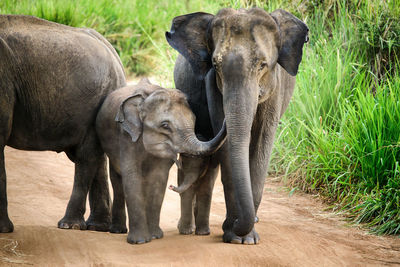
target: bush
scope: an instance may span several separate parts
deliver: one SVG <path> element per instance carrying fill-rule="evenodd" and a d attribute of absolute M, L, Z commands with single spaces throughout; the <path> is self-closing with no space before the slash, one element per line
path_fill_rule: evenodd
<path fill-rule="evenodd" d="M 365 4 L 367 7 L 360 9 L 359 22 L 360 26 L 359 33 L 360 47 L 366 50 L 367 58 L 371 67 L 371 68 L 378 78 L 384 77 L 386 73 L 393 73 L 398 70 L 396 67 L 396 63 L 400 58 L 400 11 L 395 6 L 395 1 L 387 2 L 383 1 L 379 1 L 374 5 L 370 5 L 367 1 Z"/>

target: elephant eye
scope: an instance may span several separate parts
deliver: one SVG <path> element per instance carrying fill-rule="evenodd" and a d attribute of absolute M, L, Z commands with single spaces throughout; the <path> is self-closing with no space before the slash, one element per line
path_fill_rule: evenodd
<path fill-rule="evenodd" d="M 266 61 L 262 61 L 264 62 L 261 62 L 259 69 L 260 72 L 262 70 L 269 65 L 267 63 Z"/>
<path fill-rule="evenodd" d="M 171 130 L 170 129 L 168 121 L 163 121 L 160 126 L 162 128 L 167 130 Z"/>

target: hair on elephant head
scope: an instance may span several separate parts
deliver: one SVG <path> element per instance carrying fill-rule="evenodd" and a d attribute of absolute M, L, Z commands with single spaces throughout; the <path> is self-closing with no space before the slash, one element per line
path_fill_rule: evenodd
<path fill-rule="evenodd" d="M 308 27 L 293 15 L 281 9 L 268 13 L 261 8 L 242 9 L 236 10 L 228 8 L 221 10 L 215 15 L 200 12 L 179 16 L 173 19 L 171 29 L 166 35 L 167 42 L 179 52 L 189 63 L 196 78 L 205 83 L 208 106 L 216 106 L 224 116 L 215 116 L 210 111 L 210 117 L 225 117 L 227 130 L 227 147 L 233 191 L 236 200 L 226 205 L 238 209 L 229 213 L 235 214 L 233 232 L 241 237 L 252 231 L 254 225 L 255 211 L 262 197 L 258 197 L 253 201 L 254 192 L 259 190 L 254 188 L 254 179 L 263 180 L 266 174 L 259 174 L 260 178 L 253 178 L 254 173 L 261 173 L 265 172 L 251 169 L 251 160 L 268 162 L 277 122 L 288 105 L 294 87 L 294 77 L 297 73 L 302 57 L 302 47 L 308 39 Z M 178 70 L 179 57 L 176 66 L 175 73 L 186 72 L 183 68 Z M 256 143 L 258 139 L 262 141 L 249 150 L 251 141 Z M 209 90 L 220 97 L 208 97 Z M 257 155 L 250 157 L 248 153 L 256 153 L 256 149 L 261 149 Z M 190 92 L 190 88 L 185 90 L 183 85 L 176 86 L 186 92 Z"/>
<path fill-rule="evenodd" d="M 221 130 L 212 140 L 205 142 L 198 140 L 194 132 L 195 117 L 191 110 L 183 93 L 177 90 L 171 89 L 166 89 L 152 84 L 146 79 L 142 79 L 138 85 L 139 89 L 133 94 L 128 96 L 121 102 L 120 107 L 115 120 L 121 123 L 123 130 L 127 132 L 131 137 L 133 142 L 137 142 L 141 136 L 145 150 L 157 157 L 173 159 L 178 166 L 181 166 L 177 156 L 180 153 L 196 156 L 204 156 L 213 153 L 224 143 L 226 135 L 226 128 L 224 124 Z"/>

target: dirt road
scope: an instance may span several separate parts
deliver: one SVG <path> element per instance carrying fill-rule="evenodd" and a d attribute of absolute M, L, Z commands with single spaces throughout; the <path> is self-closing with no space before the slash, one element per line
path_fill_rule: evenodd
<path fill-rule="evenodd" d="M 161 226 L 165 234 L 164 238 L 142 245 L 131 245 L 126 242 L 126 234 L 119 235 L 99 232 L 57 229 L 56 223 L 64 214 L 72 187 L 73 165 L 63 153 L 19 151 L 6 147 L 6 167 L 8 178 L 8 195 L 10 216 L 15 226 L 14 233 L 0 235 L 0 266 L 22 266 L 26 265 L 47 266 L 129 266 L 152 265 L 175 266 L 353 266 L 380 265 L 400 265 L 400 238 L 371 236 L 354 227 L 349 227 L 337 216 L 323 210 L 324 206 L 308 195 L 296 194 L 290 197 L 277 183 L 270 182 L 266 184 L 262 203 L 258 214 L 260 219 L 256 227 L 262 239 L 260 244 L 255 246 L 223 244 L 221 227 L 225 211 L 222 186 L 218 178 L 214 194 L 210 221 L 212 234 L 208 236 L 187 236 L 179 235 L 176 227 L 179 217 L 179 195 L 168 190 L 164 202 L 161 219 Z M 176 169 L 172 168 L 170 178 L 170 183 L 176 184 Z"/>

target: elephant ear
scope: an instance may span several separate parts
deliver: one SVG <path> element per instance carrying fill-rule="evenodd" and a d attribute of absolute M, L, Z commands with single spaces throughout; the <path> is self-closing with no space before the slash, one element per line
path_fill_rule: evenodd
<path fill-rule="evenodd" d="M 280 33 L 281 43 L 278 58 L 278 62 L 290 75 L 295 76 L 298 71 L 298 67 L 301 61 L 302 57 L 302 50 L 304 43 L 308 41 L 308 29 L 307 25 L 290 13 L 282 9 L 278 9 L 270 14 L 275 20 L 279 28 Z"/>
<path fill-rule="evenodd" d="M 211 58 L 208 47 L 208 36 L 207 38 L 210 23 L 214 17 L 214 15 L 200 12 L 179 16 L 174 18 L 172 22 L 171 30 L 165 34 L 168 43 L 188 60 L 197 78 L 201 80 L 203 79 L 210 68 L 212 67 Z"/>
<path fill-rule="evenodd" d="M 115 119 L 119 123 L 121 123 L 122 129 L 126 132 L 131 136 L 133 142 L 137 142 L 142 132 L 142 122 L 139 115 L 140 106 L 143 101 L 145 97 L 142 93 L 136 93 L 129 96 L 122 101 Z"/>

